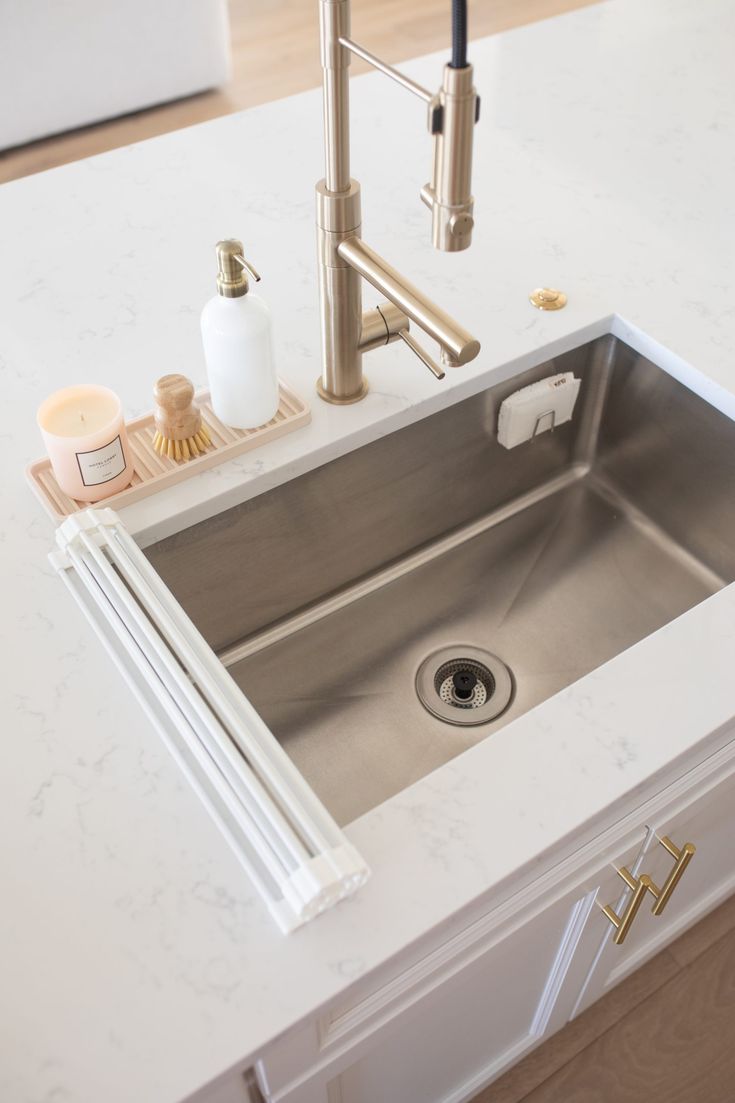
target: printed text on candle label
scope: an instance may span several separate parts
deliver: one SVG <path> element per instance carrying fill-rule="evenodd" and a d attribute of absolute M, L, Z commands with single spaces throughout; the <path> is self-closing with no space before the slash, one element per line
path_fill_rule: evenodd
<path fill-rule="evenodd" d="M 83 484 L 88 487 L 105 483 L 115 478 L 123 472 L 126 466 L 120 436 L 118 436 L 107 445 L 87 452 L 80 452 L 76 453 Z"/>

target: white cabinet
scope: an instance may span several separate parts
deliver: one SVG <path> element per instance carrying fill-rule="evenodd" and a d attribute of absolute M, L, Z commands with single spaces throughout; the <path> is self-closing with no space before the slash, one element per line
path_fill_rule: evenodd
<path fill-rule="evenodd" d="M 229 30 L 225 0 L 127 0 L 122 4 L 102 3 L 91 0 L 26 0 L 0 5 L 0 102 L 9 106 L 0 113 L 0 150 L 222 85 L 229 77 Z"/>
<path fill-rule="evenodd" d="M 570 985 L 570 975 L 600 884 L 595 876 L 491 945 L 405 1012 L 381 1041 L 330 1084 L 329 1103 L 375 1103 L 379 1100 L 438 1103 L 469 1098 L 499 1073 L 519 1059 L 555 1026 L 560 1025 L 569 1017 L 580 979 Z M 602 887 L 610 892 L 614 875 L 607 865 L 602 872 Z"/>
<path fill-rule="evenodd" d="M 597 899 L 615 894 L 618 863 L 636 864 L 647 835 L 637 826 L 622 843 L 616 839 L 614 850 L 597 852 L 572 882 L 551 875 L 546 892 L 520 907 L 517 898 L 494 910 L 450 940 L 383 981 L 366 986 L 348 1005 L 333 1009 L 327 1017 L 309 1025 L 263 1057 L 259 1070 L 265 1097 L 275 1103 L 437 1103 L 469 1098 L 569 1019 L 602 933 L 589 919 L 598 917 Z"/>
<path fill-rule="evenodd" d="M 349 1002 L 290 1033 L 263 1054 L 257 1069 L 264 1098 L 279 1103 L 463 1103 L 735 890 L 735 744 L 730 744 L 677 780 L 631 805 L 625 815 L 562 860 L 549 861 L 537 879 L 437 944 L 425 946 L 400 963 L 366 978 Z M 616 929 L 602 909 L 607 905 L 622 918 L 633 896 L 618 873 L 624 866 L 634 884 L 648 876 L 653 886 L 642 891 L 640 906 L 622 944 L 615 944 Z M 677 861 L 659 840 L 665 836 L 679 849 L 689 842 L 697 848 L 659 916 L 652 914 L 656 892 L 665 885 Z"/>
<path fill-rule="evenodd" d="M 216 1083 L 206 1086 L 187 1098 L 184 1103 L 263 1103 L 263 1097 L 258 1086 L 255 1072 L 251 1067 L 242 1071 L 233 1073 Z"/>

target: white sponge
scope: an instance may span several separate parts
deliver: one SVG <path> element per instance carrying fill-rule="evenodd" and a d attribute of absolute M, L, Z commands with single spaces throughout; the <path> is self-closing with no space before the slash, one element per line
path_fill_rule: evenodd
<path fill-rule="evenodd" d="M 498 442 L 509 449 L 529 440 L 543 432 L 555 428 L 571 419 L 581 383 L 570 371 L 551 376 L 516 391 L 501 403 L 498 421 Z"/>

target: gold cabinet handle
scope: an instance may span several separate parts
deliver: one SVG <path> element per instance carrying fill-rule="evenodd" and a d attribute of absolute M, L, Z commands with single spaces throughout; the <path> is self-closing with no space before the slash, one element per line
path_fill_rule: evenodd
<path fill-rule="evenodd" d="M 616 945 L 622 944 L 625 940 L 646 893 L 652 889 L 651 878 L 644 874 L 637 880 L 626 867 L 622 867 L 617 872 L 629 888 L 633 890 L 633 894 L 623 915 L 619 917 L 609 904 L 601 908 L 603 912 L 616 929 L 613 940 Z"/>
<path fill-rule="evenodd" d="M 617 946 L 623 943 L 647 892 L 651 893 L 655 899 L 652 914 L 657 916 L 662 913 L 696 850 L 693 844 L 687 843 L 679 850 L 667 835 L 658 840 L 675 860 L 675 864 L 663 886 L 659 888 L 646 873 L 637 880 L 626 867 L 621 867 L 617 872 L 629 888 L 634 892 L 623 915 L 619 917 L 609 904 L 601 909 L 616 930 L 613 940 Z"/>
<path fill-rule="evenodd" d="M 662 913 L 691 859 L 696 852 L 696 848 L 692 843 L 687 843 L 679 850 L 668 836 L 659 837 L 659 841 L 675 860 L 675 864 L 664 884 L 660 889 L 651 881 L 649 889 L 655 898 L 655 903 L 652 910 L 652 914 L 657 916 Z"/>

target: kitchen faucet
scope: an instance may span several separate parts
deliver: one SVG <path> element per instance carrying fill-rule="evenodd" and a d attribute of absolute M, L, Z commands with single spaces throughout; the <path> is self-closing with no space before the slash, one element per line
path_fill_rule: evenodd
<path fill-rule="evenodd" d="M 475 359 L 481 346 L 473 336 L 407 281 L 361 239 L 360 185 L 349 174 L 349 65 L 353 52 L 426 102 L 429 131 L 433 137 L 432 180 L 421 189 L 421 199 L 432 212 L 432 238 L 435 248 L 456 252 L 470 246 L 473 223 L 471 180 L 473 128 L 478 116 L 479 99 L 473 86 L 473 70 L 466 60 L 466 0 L 453 0 L 453 59 L 445 66 L 441 91 L 433 94 L 350 39 L 350 0 L 319 0 L 323 78 L 325 149 L 325 178 L 316 185 L 322 352 L 322 373 L 316 387 L 322 398 L 337 405 L 360 401 L 369 389 L 362 372 L 362 354 L 401 338 L 438 379 L 444 378 L 444 365 L 457 366 Z M 410 320 L 441 345 L 440 365 L 409 334 Z M 362 312 L 362 282 L 363 277 L 390 300 Z"/>

